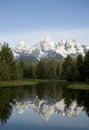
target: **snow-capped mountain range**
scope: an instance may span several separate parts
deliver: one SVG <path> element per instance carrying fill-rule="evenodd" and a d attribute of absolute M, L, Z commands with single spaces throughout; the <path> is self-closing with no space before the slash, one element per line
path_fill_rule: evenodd
<path fill-rule="evenodd" d="M 39 100 L 37 96 L 35 97 L 33 99 L 33 97 L 27 100 L 26 99 L 19 102 L 16 102 L 16 103 L 15 107 L 19 114 L 20 112 L 20 114 L 24 113 L 27 108 L 29 108 L 36 112 L 38 112 L 43 119 L 48 120 L 49 120 L 49 119 L 51 116 L 52 115 L 55 113 L 56 113 L 61 116 L 67 116 L 71 118 L 75 117 L 83 111 L 83 107 L 79 107 L 76 101 L 73 101 L 69 107 L 68 109 L 65 103 L 64 99 L 58 99 L 60 100 L 56 99 L 58 100 L 50 99 L 45 99 Z"/>
<path fill-rule="evenodd" d="M 68 55 L 70 55 L 75 58 L 78 54 L 82 54 L 84 56 L 87 50 L 89 50 L 89 46 L 86 46 L 79 43 L 75 40 L 66 40 L 68 41 L 61 40 L 60 42 L 56 43 L 48 36 L 47 37 L 43 39 L 43 40 L 36 44 L 32 47 L 30 47 L 23 42 L 20 42 L 13 50 L 13 52 L 15 59 L 19 60 L 22 59 L 26 61 L 30 61 L 28 60 L 35 61 L 39 61 L 41 59 L 48 59 L 46 58 L 51 59 L 49 58 L 54 59 L 62 59 L 66 57 Z"/>
<path fill-rule="evenodd" d="M 75 40 L 70 40 L 66 41 L 62 40 L 56 44 L 56 42 L 55 44 L 49 36 L 48 36 L 41 41 L 32 47 L 31 48 L 27 46 L 24 42 L 22 42 L 15 47 L 13 51 L 14 55 L 16 59 L 23 58 L 24 60 L 24 57 L 30 59 L 28 60 L 33 60 L 33 61 L 42 59 L 43 58 L 63 59 L 64 58 L 68 55 L 72 55 L 70 56 L 75 57 L 79 54 L 82 54 L 84 56 L 86 51 L 89 50 L 89 46 L 86 46 L 82 45 Z"/>

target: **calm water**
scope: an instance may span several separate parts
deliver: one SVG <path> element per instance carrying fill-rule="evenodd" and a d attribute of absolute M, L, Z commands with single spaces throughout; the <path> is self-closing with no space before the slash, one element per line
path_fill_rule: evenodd
<path fill-rule="evenodd" d="M 0 130 L 89 130 L 89 91 L 81 90 L 74 90 L 68 89 L 61 84 L 60 85 L 56 84 L 53 85 L 49 84 L 50 85 L 44 84 L 38 84 L 40 85 L 33 86 L 13 87 L 0 88 Z"/>

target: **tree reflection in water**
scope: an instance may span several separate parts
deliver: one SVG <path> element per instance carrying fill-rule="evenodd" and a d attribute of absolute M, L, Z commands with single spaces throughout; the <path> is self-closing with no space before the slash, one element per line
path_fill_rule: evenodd
<path fill-rule="evenodd" d="M 16 102 L 19 102 L 25 99 L 25 100 L 31 98 L 29 97 L 33 97 L 37 96 L 39 100 L 48 99 L 52 99 L 50 100 L 55 101 L 59 100 L 64 99 L 65 104 L 68 109 L 72 103 L 72 102 L 76 101 L 78 106 L 79 107 L 83 107 L 83 109 L 86 113 L 88 117 L 89 115 L 89 91 L 87 90 L 76 90 L 68 89 L 65 84 L 52 84 L 54 85 L 50 84 L 37 84 L 39 85 L 31 86 L 14 87 L 12 87 L 0 88 L 0 122 L 3 124 L 1 125 L 5 124 L 10 117 L 14 106 L 16 105 Z"/>

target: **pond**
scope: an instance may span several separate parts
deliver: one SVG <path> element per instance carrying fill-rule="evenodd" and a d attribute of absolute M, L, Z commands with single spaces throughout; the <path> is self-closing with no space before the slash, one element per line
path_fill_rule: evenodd
<path fill-rule="evenodd" d="M 48 130 L 89 130 L 89 91 L 87 90 L 78 90 L 68 89 L 65 85 L 61 84 L 37 84 L 39 85 L 30 86 L 12 87 L 0 88 L 0 130 Z"/>

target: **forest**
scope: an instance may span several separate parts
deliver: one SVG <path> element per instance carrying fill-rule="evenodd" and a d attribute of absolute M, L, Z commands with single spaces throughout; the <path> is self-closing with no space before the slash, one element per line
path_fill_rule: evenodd
<path fill-rule="evenodd" d="M 65 59 L 62 60 L 54 59 L 43 59 L 35 63 L 31 62 L 25 63 L 23 60 L 17 61 L 14 59 L 14 56 L 11 48 L 10 48 L 8 43 L 4 43 L 1 47 L 0 52 L 0 81 L 21 80 L 19 79 L 52 79 L 65 80 L 70 81 L 89 82 L 89 51 L 86 52 L 85 56 L 82 56 L 80 53 L 76 58 L 72 58 L 69 54 Z"/>

